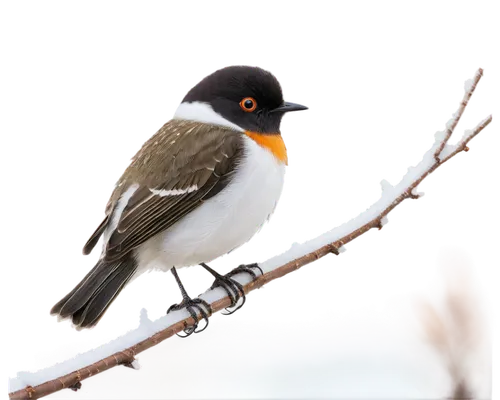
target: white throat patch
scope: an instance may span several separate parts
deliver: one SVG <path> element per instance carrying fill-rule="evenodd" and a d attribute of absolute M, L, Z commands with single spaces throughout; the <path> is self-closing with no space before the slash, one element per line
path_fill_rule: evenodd
<path fill-rule="evenodd" d="M 212 107 L 207 103 L 201 102 L 185 102 L 180 104 L 175 113 L 173 118 L 200 122 L 209 124 L 225 126 L 239 131 L 244 132 L 244 129 L 226 119 L 214 111 Z"/>

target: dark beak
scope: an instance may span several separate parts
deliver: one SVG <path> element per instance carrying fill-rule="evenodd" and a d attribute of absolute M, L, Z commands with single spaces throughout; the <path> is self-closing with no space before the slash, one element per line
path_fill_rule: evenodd
<path fill-rule="evenodd" d="M 282 105 L 270 111 L 271 113 L 276 112 L 284 112 L 282 113 L 293 111 L 307 110 L 309 108 L 307 107 L 299 104 L 288 102 L 284 102 Z"/>

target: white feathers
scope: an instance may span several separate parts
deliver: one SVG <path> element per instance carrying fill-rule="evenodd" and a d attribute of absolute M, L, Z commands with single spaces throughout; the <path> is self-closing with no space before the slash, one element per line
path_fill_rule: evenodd
<path fill-rule="evenodd" d="M 201 102 L 192 102 L 190 103 L 186 102 L 180 104 L 175 113 L 173 118 L 200 122 L 215 125 L 219 125 L 231 128 L 232 129 L 243 132 L 245 130 L 226 119 L 214 111 L 212 107 L 207 103 Z"/>
<path fill-rule="evenodd" d="M 109 224 L 104 232 L 103 237 L 104 238 L 103 243 L 105 247 L 111 233 L 115 230 L 120 219 L 122 213 L 129 201 L 132 196 L 139 187 L 139 184 L 132 184 L 121 196 L 118 201 L 112 213 L 111 220 Z"/>
<path fill-rule="evenodd" d="M 173 196 L 190 193 L 194 191 L 198 190 L 198 186 L 196 184 L 184 189 L 173 189 L 169 190 L 153 189 L 148 189 L 155 195 L 157 195 L 161 197 L 169 196 Z"/>
<path fill-rule="evenodd" d="M 212 260 L 231 251 L 248 241 L 261 227 L 274 210 L 281 193 L 284 181 L 285 166 L 268 151 L 260 146 L 248 137 L 244 137 L 245 155 L 236 170 L 234 176 L 226 188 L 180 220 L 166 231 L 153 237 L 136 249 L 135 253 L 139 264 L 138 274 L 152 268 L 167 270 L 174 266 L 178 267 L 194 265 Z"/>

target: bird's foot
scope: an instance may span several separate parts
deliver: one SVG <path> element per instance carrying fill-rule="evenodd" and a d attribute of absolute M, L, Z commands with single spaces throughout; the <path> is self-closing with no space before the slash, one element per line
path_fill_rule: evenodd
<path fill-rule="evenodd" d="M 195 322 L 193 326 L 187 327 L 180 333 L 176 336 L 182 339 L 186 339 L 192 335 L 196 335 L 205 331 L 210 327 L 210 318 L 212 314 L 212 307 L 204 300 L 191 297 L 175 267 L 170 270 L 170 274 L 174 280 L 182 300 L 178 303 L 171 304 L 165 311 L 165 315 L 171 311 L 185 308 L 193 318 Z M 199 313 L 201 317 L 197 317 Z"/>
<path fill-rule="evenodd" d="M 212 307 L 205 300 L 194 298 L 189 298 L 187 299 L 182 299 L 179 303 L 171 304 L 164 313 L 167 314 L 171 311 L 178 310 L 185 308 L 191 315 L 195 321 L 195 325 L 186 328 L 176 336 L 182 339 L 186 339 L 191 336 L 196 335 L 205 331 L 210 327 L 210 317 L 212 314 Z"/>
<path fill-rule="evenodd" d="M 251 275 L 254 279 L 258 276 L 255 270 L 259 270 L 262 275 L 264 274 L 256 261 L 255 263 L 246 265 L 240 265 L 234 268 L 223 275 L 216 270 L 215 268 L 207 264 L 201 264 L 201 267 L 211 275 L 214 279 L 212 284 L 212 288 L 221 287 L 225 290 L 231 300 L 231 305 L 226 310 L 221 312 L 221 317 L 228 317 L 236 313 L 242 309 L 247 302 L 247 297 L 242 285 L 230 277 L 240 273 L 245 272 Z"/>

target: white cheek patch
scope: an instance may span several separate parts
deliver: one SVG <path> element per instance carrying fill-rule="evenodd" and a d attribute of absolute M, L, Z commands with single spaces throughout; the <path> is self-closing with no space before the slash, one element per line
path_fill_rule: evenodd
<path fill-rule="evenodd" d="M 179 105 L 174 115 L 174 119 L 178 119 L 194 121 L 210 124 L 224 126 L 239 131 L 244 132 L 244 129 L 226 119 L 214 111 L 210 104 L 203 102 L 184 102 Z"/>

